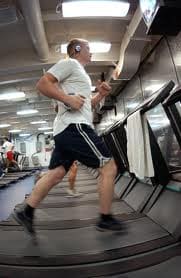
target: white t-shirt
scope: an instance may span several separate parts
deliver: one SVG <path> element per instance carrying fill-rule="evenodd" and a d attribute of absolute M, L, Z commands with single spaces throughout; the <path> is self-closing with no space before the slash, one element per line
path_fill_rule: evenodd
<path fill-rule="evenodd" d="M 71 110 L 66 107 L 63 102 L 57 101 L 58 105 L 58 113 L 54 122 L 54 126 L 53 130 L 54 132 L 54 136 L 58 134 L 64 130 L 69 124 L 74 123 L 84 123 L 92 126 L 92 120 L 91 97 L 91 81 L 83 66 L 75 59 L 67 59 L 61 60 L 51 68 L 47 71 L 50 73 L 58 80 L 60 88 L 67 94 L 76 94 L 84 96 L 85 100 L 84 104 L 80 110 Z"/>

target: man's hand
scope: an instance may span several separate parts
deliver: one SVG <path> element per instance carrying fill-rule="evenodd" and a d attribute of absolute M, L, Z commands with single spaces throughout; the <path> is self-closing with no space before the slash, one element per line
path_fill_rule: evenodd
<path fill-rule="evenodd" d="M 104 97 L 108 95 L 109 95 L 109 94 L 111 90 L 111 88 L 108 83 L 104 81 L 102 83 L 99 79 L 97 82 L 97 86 L 96 87 L 101 96 Z"/>
<path fill-rule="evenodd" d="M 69 106 L 74 110 L 80 110 L 82 106 L 83 106 L 85 101 L 85 97 L 80 95 L 67 95 L 66 99 L 65 104 Z"/>

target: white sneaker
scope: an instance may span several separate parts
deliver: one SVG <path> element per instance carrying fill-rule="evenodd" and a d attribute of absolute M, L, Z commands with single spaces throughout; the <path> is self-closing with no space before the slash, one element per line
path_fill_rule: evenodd
<path fill-rule="evenodd" d="M 79 197 L 83 195 L 83 193 L 78 192 L 74 190 L 68 189 L 67 190 L 68 196 L 65 197 Z"/>

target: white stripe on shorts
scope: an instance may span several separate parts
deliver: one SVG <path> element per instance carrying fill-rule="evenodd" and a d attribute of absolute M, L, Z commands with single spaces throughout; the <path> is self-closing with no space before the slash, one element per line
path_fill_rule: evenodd
<path fill-rule="evenodd" d="M 84 132 L 81 126 L 81 124 L 76 124 L 77 129 L 78 131 L 82 136 L 90 147 L 98 159 L 99 159 L 100 163 L 100 167 L 104 166 L 109 160 L 111 160 L 110 156 L 109 158 L 102 155 L 97 148 L 94 143 L 89 137 L 86 132 Z"/>

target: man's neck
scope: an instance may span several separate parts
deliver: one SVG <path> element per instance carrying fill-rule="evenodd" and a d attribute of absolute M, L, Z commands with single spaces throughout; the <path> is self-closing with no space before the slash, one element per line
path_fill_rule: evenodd
<path fill-rule="evenodd" d="M 83 67 L 87 64 L 85 63 L 81 60 L 82 59 L 77 58 L 75 58 Z"/>

